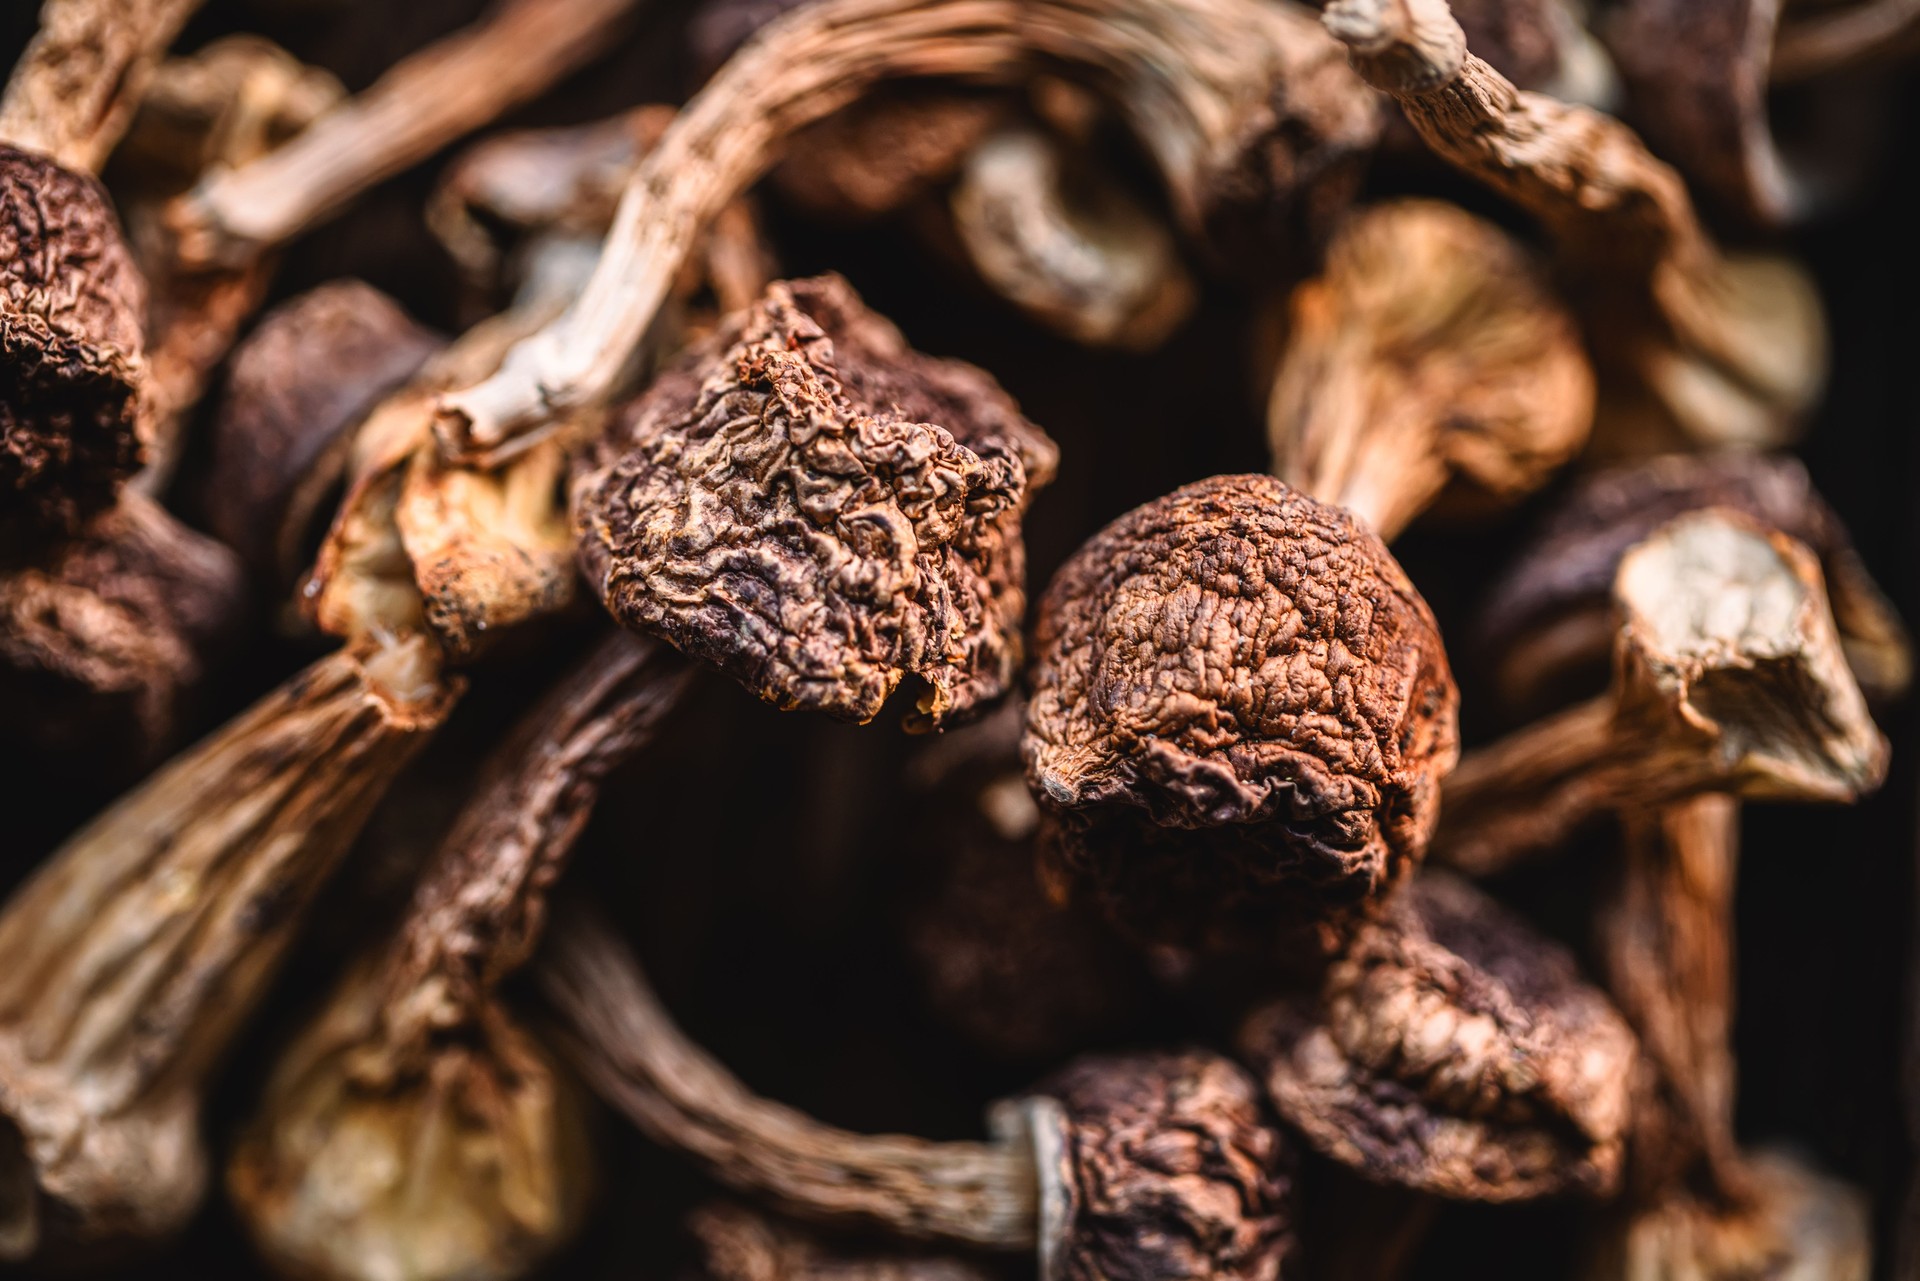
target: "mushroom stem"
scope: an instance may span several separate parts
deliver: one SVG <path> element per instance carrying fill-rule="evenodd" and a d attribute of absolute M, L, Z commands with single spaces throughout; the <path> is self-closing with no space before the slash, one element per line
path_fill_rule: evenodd
<path fill-rule="evenodd" d="M 1824 327 L 1817 295 L 1804 273 L 1780 259 L 1735 259 L 1722 255 L 1703 230 L 1680 175 L 1651 155 L 1633 131 L 1607 115 L 1520 90 L 1470 51 L 1444 0 L 1334 0 L 1324 11 L 1325 26 L 1348 46 L 1357 72 L 1395 99 L 1434 152 L 1524 207 L 1547 224 L 1585 295 L 1589 336 L 1597 352 L 1689 437 L 1708 442 L 1772 442 L 1809 408 L 1825 377 Z"/>
<path fill-rule="evenodd" d="M 1775 40 L 1769 70 L 1773 85 L 1791 84 L 1903 59 L 1920 49 L 1920 0 L 1862 0 L 1844 7 L 1789 13 L 1782 18 Z"/>
<path fill-rule="evenodd" d="M 1603 810 L 1652 807 L 1711 790 L 1746 796 L 1846 802 L 1876 788 L 1886 773 L 1887 747 L 1845 662 L 1816 559 L 1802 544 L 1728 509 L 1713 508 L 1676 518 L 1623 557 L 1615 579 L 1614 602 L 1620 617 L 1613 691 L 1467 754 L 1446 783 L 1432 857 L 1478 875 L 1494 871 L 1524 854 L 1551 847 Z"/>
<path fill-rule="evenodd" d="M 203 0 L 44 0 L 37 32 L 0 95 L 0 142 L 45 154 L 71 171 L 96 174 L 126 130 L 158 59 Z"/>

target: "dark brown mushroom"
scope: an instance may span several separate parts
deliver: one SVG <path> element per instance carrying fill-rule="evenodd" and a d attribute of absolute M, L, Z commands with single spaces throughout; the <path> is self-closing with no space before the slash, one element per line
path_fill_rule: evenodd
<path fill-rule="evenodd" d="M 1019 661 L 1019 624 L 1024 611 L 1024 552 L 1018 526 L 1031 492 L 1053 477 L 1055 448 L 988 375 L 968 365 L 921 356 L 835 276 L 773 285 L 759 304 L 736 316 L 640 397 L 576 466 L 572 500 L 583 571 L 614 616 L 628 628 L 658 634 L 780 708 L 815 709 L 852 721 L 869 721 L 908 675 L 924 683 L 911 722 L 934 727 L 985 708 L 1008 690 Z"/>
<path fill-rule="evenodd" d="M 1440 780 L 1457 757 L 1456 692 L 1432 614 L 1380 541 L 1355 518 L 1264 476 L 1227 476 L 1192 484 L 1123 516 L 1089 541 L 1057 574 L 1041 606 L 1024 754 L 1029 786 L 1057 824 L 1049 859 L 1061 878 L 1086 888 L 1119 925 L 1138 937 L 1192 947 L 1271 946 L 1286 924 L 1333 943 L 1344 920 L 1420 861 L 1437 814 Z"/>
<path fill-rule="evenodd" d="M 1315 1148 L 1368 1178 L 1461 1200 L 1511 1201 L 1569 1192 L 1605 1197 L 1618 1188 L 1625 1148 L 1635 1041 L 1602 994 L 1582 982 L 1571 956 L 1463 882 L 1425 872 L 1406 886 L 1330 968 L 1318 992 L 1284 999 L 1254 1012 L 1241 1031 L 1241 1054 L 1258 1069 L 1278 1110 Z"/>

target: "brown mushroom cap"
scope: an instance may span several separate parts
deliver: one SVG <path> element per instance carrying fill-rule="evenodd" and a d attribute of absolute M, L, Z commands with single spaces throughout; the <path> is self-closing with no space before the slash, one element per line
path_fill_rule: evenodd
<path fill-rule="evenodd" d="M 1097 1281 L 1125 1277 L 1204 1277 L 1227 1281 L 1274 1281 L 1293 1246 L 1291 1168 L 1280 1136 L 1266 1119 L 1256 1083 L 1238 1066 L 1211 1052 L 1194 1050 L 1089 1057 L 1078 1060 L 1039 1086 L 1025 1105 L 1041 1171 L 1041 1281 Z"/>
<path fill-rule="evenodd" d="M 1571 1191 L 1605 1196 L 1617 1186 L 1621 1170 L 1635 1043 L 1630 1030 L 1599 992 L 1581 981 L 1571 956 L 1460 880 L 1425 872 L 1395 898 L 1385 916 L 1360 934 L 1351 950 L 1333 965 L 1318 995 L 1287 998 L 1256 1012 L 1241 1030 L 1242 1054 L 1261 1069 L 1275 1107 L 1320 1151 L 1371 1179 L 1465 1200 L 1508 1201 Z"/>
<path fill-rule="evenodd" d="M 920 356 L 838 276 L 774 284 L 758 304 L 731 317 L 676 370 L 661 377 L 575 467 L 572 500 L 582 568 L 615 617 L 633 630 L 657 634 L 783 709 L 813 709 L 860 723 L 871 719 L 904 677 L 926 681 L 915 721 L 935 726 L 984 708 L 1007 691 L 1019 659 L 1025 554 L 1018 526 L 1031 490 L 1052 478 L 1056 449 L 988 375 L 970 365 Z"/>
<path fill-rule="evenodd" d="M 138 425 L 146 290 L 101 184 L 38 154 L 0 144 L 0 365 L 5 381 L 0 413 L 0 556 L 40 538 L 72 535 L 90 515 L 111 503 L 120 485 L 138 466 L 143 448 Z"/>
<path fill-rule="evenodd" d="M 1437 814 L 1438 782 L 1457 758 L 1456 691 L 1432 614 L 1378 538 L 1344 510 L 1312 500 L 1269 476 L 1221 476 L 1190 485 L 1123 516 L 1089 541 L 1057 574 L 1042 605 L 1023 757 L 1034 796 L 1059 820 L 1052 855 L 1063 870 L 1090 884 L 1109 912 L 1132 933 L 1168 942 L 1203 943 L 1234 915 L 1251 911 L 1258 932 L 1286 909 L 1315 921 L 1375 894 L 1421 857 Z"/>

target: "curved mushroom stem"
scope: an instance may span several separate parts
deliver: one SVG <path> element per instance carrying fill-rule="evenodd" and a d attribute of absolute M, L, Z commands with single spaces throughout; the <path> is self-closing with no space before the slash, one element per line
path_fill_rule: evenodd
<path fill-rule="evenodd" d="M 1524 249 L 1497 227 L 1440 202 L 1406 200 L 1374 207 L 1348 222 L 1331 246 L 1322 276 L 1296 287 L 1290 301 L 1287 345 L 1270 394 L 1267 420 L 1276 476 L 1311 495 L 1353 510 L 1389 542 L 1456 479 L 1502 502 L 1515 501 L 1541 485 L 1584 444 L 1593 416 L 1593 379 L 1575 326 Z"/>
<path fill-rule="evenodd" d="M 562 1080 L 496 993 L 499 985 L 525 962 L 543 927 L 546 889 L 560 873 L 610 771 L 647 743 L 678 700 L 694 669 L 665 645 L 615 632 L 540 704 L 496 753 L 424 875 L 396 939 L 352 972 L 324 1011 L 282 1055 L 261 1106 L 234 1153 L 227 1177 L 237 1205 L 261 1250 L 299 1274 L 347 1279 L 518 1276 L 557 1246 L 582 1218 L 587 1178 L 582 1122 Z"/>
<path fill-rule="evenodd" d="M 1804 546 L 1733 511 L 1712 508 L 1673 520 L 1625 556 L 1615 578 L 1614 601 L 1621 618 L 1613 691 L 1467 754 L 1444 786 L 1441 822 L 1432 845 L 1432 857 L 1476 874 L 1491 872 L 1530 852 L 1551 848 L 1586 820 L 1607 809 L 1654 806 L 1711 790 L 1746 796 L 1846 802 L 1876 788 L 1885 775 L 1888 752 L 1843 657 L 1817 562 Z"/>
<path fill-rule="evenodd" d="M 1304 137 L 1313 165 L 1326 166 L 1372 132 L 1373 112 L 1329 61 L 1309 18 L 1293 6 L 1202 0 L 820 0 L 771 24 L 739 51 L 687 107 L 630 181 L 590 283 L 569 311 L 516 347 L 492 377 L 442 397 L 440 432 L 455 454 L 484 455 L 501 451 L 554 417 L 608 400 L 701 228 L 775 161 L 782 144 L 797 130 L 849 104 L 883 78 L 929 76 L 999 81 L 1050 59 L 1092 79 L 1114 98 L 1161 167 L 1180 219 L 1197 227 L 1215 202 L 1246 176 L 1250 136 L 1286 123 Z M 1301 116 L 1306 101 L 1319 103 L 1315 119 Z"/>
<path fill-rule="evenodd" d="M 417 636 L 381 651 L 341 652 L 320 660 L 130 794 L 72 839 L 0 909 L 0 950 L 9 960 L 0 977 L 0 1112 L 21 1137 L 3 1182 L 32 1193 L 9 1199 L 0 1237 L 16 1261 L 45 1249 L 165 1236 L 185 1223 L 203 1190 L 206 1158 L 197 1127 L 203 1083 L 265 988 L 305 909 L 399 769 L 441 722 L 454 701 L 426 642 Z"/>
<path fill-rule="evenodd" d="M 1348 46 L 1360 74 L 1397 101 L 1435 152 L 1535 214 L 1552 230 L 1585 298 L 1588 334 L 1598 357 L 1643 394 L 1649 406 L 1685 436 L 1703 442 L 1775 443 L 1795 427 L 1825 380 L 1825 337 L 1818 297 L 1806 276 L 1784 260 L 1724 257 L 1704 232 L 1678 173 L 1652 156 L 1633 132 L 1608 116 L 1518 89 L 1470 51 L 1444 0 L 1335 0 L 1324 10 L 1324 23 Z"/>
<path fill-rule="evenodd" d="M 1904 59 L 1920 50 L 1920 0 L 1860 0 L 1847 6 L 1783 15 L 1774 43 L 1769 70 L 1773 84 L 1789 84 Z"/>

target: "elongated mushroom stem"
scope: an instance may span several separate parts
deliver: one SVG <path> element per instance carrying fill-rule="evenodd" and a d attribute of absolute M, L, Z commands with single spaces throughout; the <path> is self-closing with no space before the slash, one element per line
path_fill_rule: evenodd
<path fill-rule="evenodd" d="M 1259 180 L 1267 150 L 1276 153 L 1268 188 L 1291 171 L 1318 172 L 1362 149 L 1374 130 L 1374 112 L 1310 30 L 1308 15 L 1288 4 L 1250 5 L 1223 0 L 821 0 L 773 22 L 746 45 L 687 107 L 630 181 L 590 283 L 568 312 L 516 347 L 492 377 L 442 397 L 440 431 L 453 453 L 479 455 L 503 449 L 552 418 L 608 400 L 701 228 L 774 162 L 793 131 L 848 104 L 881 79 L 924 76 L 1003 81 L 1048 59 L 1088 78 L 1113 98 L 1156 159 L 1182 221 L 1197 228 L 1218 203 Z"/>
<path fill-rule="evenodd" d="M 1783 260 L 1725 257 L 1704 233 L 1679 175 L 1651 155 L 1632 131 L 1606 115 L 1521 90 L 1470 52 L 1444 0 L 1334 0 L 1324 11 L 1324 23 L 1349 47 L 1356 70 L 1397 102 L 1435 152 L 1538 216 L 1555 235 L 1587 309 L 1588 335 L 1603 366 L 1643 392 L 1652 406 L 1686 437 L 1703 442 L 1777 442 L 1796 425 L 1824 383 L 1824 325 L 1817 296 L 1803 273 Z"/>
<path fill-rule="evenodd" d="M 615 632 L 545 699 L 497 752 L 426 871 L 394 943 L 352 971 L 318 1019 L 285 1051 L 228 1168 L 228 1184 L 255 1240 L 268 1257 L 301 1276 L 348 1279 L 517 1277 L 561 1243 L 582 1218 L 588 1173 L 583 1125 L 563 1080 L 497 994 L 498 986 L 525 962 L 544 926 L 546 889 L 560 873 L 610 771 L 649 741 L 694 671 L 666 646 Z"/>
<path fill-rule="evenodd" d="M 425 641 L 415 637 L 383 651 L 339 652 L 314 664 L 122 800 L 71 840 L 0 909 L 0 948 L 10 960 L 0 976 L 0 1112 L 19 1138 L 0 1181 L 20 1194 L 7 1198 L 0 1247 L 15 1262 L 45 1251 L 165 1236 L 183 1225 L 203 1193 L 207 1159 L 198 1128 L 203 1085 L 264 990 L 305 908 L 399 769 L 442 720 L 454 700 Z"/>
<path fill-rule="evenodd" d="M 1805 546 L 1738 513 L 1715 507 L 1670 522 L 1620 560 L 1613 593 L 1620 619 L 1613 690 L 1467 754 L 1447 783 L 1433 857 L 1476 874 L 1492 871 L 1529 852 L 1551 848 L 1590 817 L 1622 807 L 1649 807 L 1708 791 L 1843 803 L 1873 790 L 1886 775 L 1887 747 L 1844 660 L 1816 559 Z"/>
<path fill-rule="evenodd" d="M 1573 323 L 1524 249 L 1495 226 L 1438 201 L 1401 201 L 1368 210 L 1346 224 L 1330 249 L 1323 274 L 1295 289 L 1290 302 L 1287 348 L 1272 388 L 1267 417 L 1276 475 L 1306 493 L 1356 512 L 1388 542 L 1456 480 L 1496 501 L 1513 502 L 1540 486 L 1585 443 L 1593 412 L 1593 377 Z"/>
<path fill-rule="evenodd" d="M 766 1197 L 803 1220 L 874 1227 L 902 1238 L 1009 1251 L 1038 1250 L 1046 1281 L 1084 1281 L 1114 1275 L 1270 1277 L 1289 1249 L 1288 1192 L 1278 1135 L 1261 1122 L 1254 1083 L 1227 1061 L 1202 1051 L 1081 1059 L 1026 1098 L 995 1108 L 993 1143 L 945 1142 L 844 1132 L 755 1095 L 678 1031 L 626 949 L 588 918 L 574 916 L 557 928 L 539 967 L 543 989 L 564 1021 L 560 1040 L 594 1088 L 658 1142 L 690 1156 L 728 1187 Z"/>

